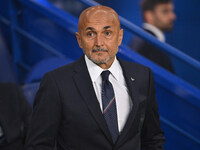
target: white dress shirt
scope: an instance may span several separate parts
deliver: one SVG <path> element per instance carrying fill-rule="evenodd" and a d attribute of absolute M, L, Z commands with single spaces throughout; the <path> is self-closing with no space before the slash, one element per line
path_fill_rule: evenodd
<path fill-rule="evenodd" d="M 165 37 L 162 31 L 156 27 L 148 23 L 144 23 L 143 26 L 143 28 L 152 32 L 153 33 L 154 33 L 158 40 L 163 41 L 161 42 L 165 42 Z"/>
<path fill-rule="evenodd" d="M 108 69 L 111 73 L 109 76 L 109 80 L 111 83 L 113 87 L 115 95 L 117 110 L 118 124 L 119 132 L 121 132 L 127 120 L 127 119 L 132 107 L 132 102 L 123 74 L 122 69 L 118 61 L 115 56 L 115 59 L 113 63 L 109 69 Z M 85 59 L 88 70 L 91 78 L 96 95 L 99 102 L 100 107 L 103 112 L 101 90 L 102 81 L 101 74 L 104 69 L 103 69 L 94 63 L 90 60 L 89 60 L 87 56 L 85 54 Z"/>

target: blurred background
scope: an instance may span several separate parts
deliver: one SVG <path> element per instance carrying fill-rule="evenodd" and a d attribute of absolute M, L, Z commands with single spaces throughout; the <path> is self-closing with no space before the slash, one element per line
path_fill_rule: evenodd
<path fill-rule="evenodd" d="M 165 150 L 200 150 L 200 49 L 200 27 L 200 0 L 194 0 L 190 1 L 186 0 L 173 0 L 176 17 L 173 30 L 165 34 L 166 38 L 166 42 L 164 43 L 151 36 L 142 29 L 142 23 L 143 23 L 140 5 L 140 0 L 126 0 L 122 1 L 118 0 L 98 0 L 94 1 L 90 0 L 5 0 L 7 1 L 0 0 L 0 82 L 14 82 L 20 85 L 30 104 L 32 105 L 34 100 L 34 96 L 38 89 L 41 78 L 45 73 L 63 65 L 68 64 L 76 60 L 83 54 L 76 41 L 75 33 L 78 29 L 78 17 L 83 10 L 87 7 L 100 4 L 108 6 L 114 9 L 120 16 L 120 20 L 124 33 L 124 37 L 122 45 L 119 49 L 118 56 L 126 60 L 135 62 L 149 67 L 153 70 L 156 86 L 157 94 L 156 96 L 158 100 L 162 127 L 165 133 L 166 139 Z M 167 54 L 171 60 L 174 71 L 173 73 L 166 70 L 138 53 L 130 47 L 131 42 L 136 36 L 141 38 L 158 48 Z"/>

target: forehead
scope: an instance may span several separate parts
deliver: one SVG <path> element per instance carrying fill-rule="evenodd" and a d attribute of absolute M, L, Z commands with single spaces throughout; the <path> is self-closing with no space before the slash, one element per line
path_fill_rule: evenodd
<path fill-rule="evenodd" d="M 79 21 L 80 27 L 79 29 L 82 30 L 87 29 L 85 28 L 91 27 L 95 29 L 104 28 L 106 26 L 110 26 L 112 28 L 119 26 L 118 16 L 111 11 L 103 10 L 101 9 L 97 10 L 93 9 L 85 13 Z"/>
<path fill-rule="evenodd" d="M 157 5 L 155 8 L 156 9 L 173 9 L 174 7 L 173 3 L 169 2 L 170 3 L 165 3 Z"/>

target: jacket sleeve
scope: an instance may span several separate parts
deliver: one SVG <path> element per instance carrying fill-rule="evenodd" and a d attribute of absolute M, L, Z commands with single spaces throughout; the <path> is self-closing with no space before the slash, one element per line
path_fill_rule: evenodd
<path fill-rule="evenodd" d="M 41 82 L 40 87 L 36 95 L 34 103 L 34 107 L 32 116 L 31 123 L 26 140 L 25 149 L 28 150 L 51 150 L 53 149 L 55 145 L 55 141 L 60 123 L 61 117 L 61 107 L 59 91 L 56 85 L 55 81 L 50 74 L 46 74 L 43 78 Z"/>
<path fill-rule="evenodd" d="M 156 101 L 155 94 L 155 89 L 153 75 L 151 71 L 149 71 L 149 87 L 148 98 L 146 108 L 145 118 L 141 133 L 141 136 L 142 150 L 164 150 L 163 145 L 165 142 L 165 140 L 163 132 L 160 125 L 160 121 L 159 117 L 157 99 Z"/>

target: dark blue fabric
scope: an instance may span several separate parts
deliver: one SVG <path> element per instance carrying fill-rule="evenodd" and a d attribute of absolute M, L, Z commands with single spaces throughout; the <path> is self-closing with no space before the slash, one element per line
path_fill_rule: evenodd
<path fill-rule="evenodd" d="M 112 84 L 110 83 L 108 79 L 110 72 L 110 71 L 106 70 L 108 71 L 104 71 L 101 73 L 102 79 L 102 95 L 103 113 L 104 117 L 106 121 L 114 143 L 116 142 L 119 134 L 118 126 L 117 115 L 116 105 L 115 96 Z"/>

